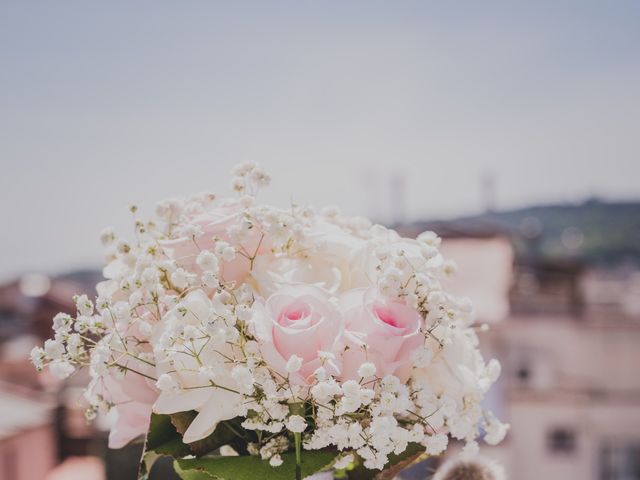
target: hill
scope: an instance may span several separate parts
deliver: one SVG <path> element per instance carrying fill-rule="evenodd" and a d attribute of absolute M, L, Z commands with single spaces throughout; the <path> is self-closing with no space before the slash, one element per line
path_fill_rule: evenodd
<path fill-rule="evenodd" d="M 631 263 L 640 266 L 640 202 L 606 202 L 598 200 L 590 200 L 580 204 L 563 204 L 535 206 L 506 211 L 490 212 L 481 215 L 462 217 L 451 220 L 417 222 L 409 227 L 413 230 L 424 230 L 431 229 L 444 235 L 482 235 L 501 233 L 509 235 L 513 240 L 518 256 L 542 259 L 576 259 L 591 264 L 620 264 Z"/>

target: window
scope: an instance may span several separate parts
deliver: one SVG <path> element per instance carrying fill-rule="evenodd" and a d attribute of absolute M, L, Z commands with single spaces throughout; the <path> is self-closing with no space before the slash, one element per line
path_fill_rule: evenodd
<path fill-rule="evenodd" d="M 510 387 L 516 390 L 528 390 L 545 391 L 553 388 L 555 381 L 555 365 L 554 363 L 555 351 L 548 349 L 520 343 L 509 346 L 508 356 L 505 360 L 505 365 L 509 366 L 508 373 L 510 383 Z"/>
<path fill-rule="evenodd" d="M 526 365 L 521 365 L 516 371 L 516 376 L 518 380 L 522 383 L 526 383 L 529 380 L 530 376 L 530 371 L 528 366 Z"/>
<path fill-rule="evenodd" d="M 561 454 L 570 454 L 574 452 L 577 445 L 576 434 L 573 429 L 564 427 L 557 427 L 550 431 L 547 436 L 547 446 L 550 452 Z"/>
<path fill-rule="evenodd" d="M 0 339 L 3 340 L 7 339 L 15 335 L 22 329 L 23 323 L 18 315 L 12 310 L 3 308 L 4 309 L 0 309 Z"/>
<path fill-rule="evenodd" d="M 600 480 L 640 480 L 640 439 L 632 443 L 626 442 L 609 442 L 603 445 L 600 452 L 601 470 Z"/>

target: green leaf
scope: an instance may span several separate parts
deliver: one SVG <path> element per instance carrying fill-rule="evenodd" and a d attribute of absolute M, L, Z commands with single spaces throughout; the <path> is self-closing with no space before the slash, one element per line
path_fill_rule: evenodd
<path fill-rule="evenodd" d="M 174 425 L 170 416 L 166 415 L 162 415 L 152 414 L 150 423 L 150 427 L 147 436 L 145 450 L 172 456 L 177 457 L 188 455 L 192 453 L 188 445 L 184 444 L 181 436 Z"/>
<path fill-rule="evenodd" d="M 150 426 L 145 439 L 143 451 L 138 471 L 138 480 L 147 480 L 150 471 L 156 460 L 162 455 L 167 455 L 175 458 L 191 454 L 189 447 L 183 443 L 180 435 L 172 423 L 169 416 L 152 414 L 150 421 Z"/>
<path fill-rule="evenodd" d="M 138 480 L 146 480 L 154 462 L 161 456 L 169 456 L 175 459 L 191 455 L 201 456 L 217 449 L 224 445 L 230 445 L 239 453 L 246 454 L 246 445 L 248 441 L 255 441 L 255 433 L 245 431 L 240 425 L 242 421 L 241 417 L 219 423 L 213 433 L 204 439 L 188 444 L 183 443 L 182 436 L 197 414 L 194 410 L 170 415 L 152 414 L 138 475 Z M 241 438 L 237 434 L 244 434 L 249 438 Z"/>
<path fill-rule="evenodd" d="M 240 416 L 236 418 L 219 423 L 213 433 L 204 439 L 188 444 L 192 454 L 199 456 L 209 453 L 225 445 L 231 445 L 239 454 L 247 454 L 246 447 L 247 442 L 253 442 L 257 440 L 254 432 L 244 430 L 241 426 L 243 420 Z M 192 410 L 191 412 L 183 412 L 171 415 L 171 421 L 178 433 L 182 436 L 198 413 Z M 239 434 L 246 436 L 247 438 L 240 437 Z"/>
<path fill-rule="evenodd" d="M 278 467 L 271 467 L 268 461 L 264 460 L 257 456 L 231 456 L 205 457 L 201 458 L 176 460 L 173 467 L 183 480 L 253 480 L 265 478 L 272 480 L 290 480 L 295 479 L 296 461 L 294 452 L 281 454 L 284 463 Z M 318 472 L 330 466 L 336 456 L 336 452 L 311 451 L 305 451 L 302 455 L 301 469 L 303 478 Z"/>
<path fill-rule="evenodd" d="M 174 469 L 179 476 L 183 480 L 215 480 L 219 479 L 203 471 L 197 470 L 181 470 L 177 464 L 177 461 L 174 461 Z"/>

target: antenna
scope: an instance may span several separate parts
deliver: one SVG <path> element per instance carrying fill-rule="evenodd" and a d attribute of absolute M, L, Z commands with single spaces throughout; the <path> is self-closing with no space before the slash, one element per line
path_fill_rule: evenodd
<path fill-rule="evenodd" d="M 406 179 L 404 173 L 400 171 L 394 171 L 390 177 L 390 201 L 391 223 L 397 225 L 404 223 L 406 219 L 405 214 Z"/>
<path fill-rule="evenodd" d="M 492 170 L 488 170 L 484 172 L 481 178 L 482 196 L 485 213 L 490 213 L 495 211 L 495 201 L 496 183 L 496 179 L 495 175 Z"/>
<path fill-rule="evenodd" d="M 362 170 L 362 185 L 364 192 L 364 197 L 365 207 L 369 218 L 373 221 L 381 221 L 381 211 L 379 201 L 376 171 L 369 166 L 364 166 Z"/>

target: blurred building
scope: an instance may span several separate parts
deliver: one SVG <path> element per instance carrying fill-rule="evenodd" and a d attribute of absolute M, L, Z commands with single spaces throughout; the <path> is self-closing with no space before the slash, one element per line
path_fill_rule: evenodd
<path fill-rule="evenodd" d="M 516 265 L 511 297 L 512 313 L 506 321 L 496 326 L 490 336 L 493 347 L 504 365 L 503 386 L 507 413 L 513 428 L 508 442 L 510 468 L 515 479 L 529 480 L 544 475 L 548 478 L 579 478 L 597 480 L 624 480 L 640 478 L 640 376 L 637 371 L 640 360 L 640 316 L 633 305 L 637 297 L 629 297 L 638 287 L 636 274 L 617 274 L 614 281 L 611 272 L 586 269 L 572 263 L 550 265 L 544 262 L 539 264 Z M 609 288 L 612 281 L 617 285 L 614 289 Z"/>
<path fill-rule="evenodd" d="M 404 235 L 413 236 L 425 230 L 436 230 L 444 239 L 442 253 L 458 263 L 459 271 L 446 288 L 473 300 L 478 322 L 491 325 L 482 342 L 487 357 L 497 357 L 503 365 L 503 375 L 487 397 L 487 406 L 513 426 L 502 445 L 483 450 L 505 464 L 511 480 L 547 479 L 616 480 L 640 480 L 640 376 L 637 371 L 640 360 L 640 252 L 629 239 L 638 238 L 638 228 L 609 242 L 608 229 L 592 227 L 592 210 L 610 223 L 611 231 L 620 232 L 630 217 L 624 207 L 595 204 L 573 208 L 525 210 L 521 216 L 493 213 L 487 217 L 415 225 L 399 228 Z M 84 420 L 81 390 L 87 378 L 79 375 L 61 383 L 44 373 L 38 376 L 26 357 L 33 346 L 51 335 L 51 318 L 60 311 L 74 312 L 73 294 L 92 293 L 100 274 L 90 271 L 52 278 L 41 275 L 27 275 L 0 287 L 0 480 L 51 480 L 81 478 L 135 479 L 141 445 L 107 452 L 104 432 Z M 424 479 L 432 469 L 433 463 L 416 468 L 405 478 Z M 170 463 L 154 471 L 155 478 L 172 479 Z"/>
<path fill-rule="evenodd" d="M 514 232 L 493 226 L 461 229 L 459 224 L 443 224 L 431 225 L 444 237 L 443 254 L 459 263 L 459 273 L 452 289 L 470 296 L 474 300 L 478 322 L 490 323 L 491 329 L 484 336 L 486 355 L 498 357 L 503 366 L 503 374 L 487 401 L 512 428 L 502 445 L 484 450 L 504 463 L 511 480 L 555 479 L 612 480 L 635 480 L 640 479 L 640 349 L 640 275 L 635 267 L 592 266 L 575 257 L 549 259 L 535 253 L 535 245 L 519 253 L 512 247 L 523 239 L 514 237 Z"/>
<path fill-rule="evenodd" d="M 82 478 L 100 479 L 104 477 L 104 469 L 100 460 L 96 471 L 95 454 L 104 449 L 104 436 L 86 422 L 83 412 L 81 383 L 87 380 L 80 375 L 62 383 L 45 372 L 38 374 L 29 360 L 29 350 L 51 336 L 51 319 L 58 312 L 75 313 L 72 297 L 77 294 L 93 291 L 94 275 L 90 272 L 81 272 L 73 275 L 53 278 L 38 274 L 26 275 L 0 287 L 0 480 L 46 480 Z"/>
<path fill-rule="evenodd" d="M 5 480 L 15 479 L 20 480 L 42 480 L 46 475 L 57 463 L 57 441 L 53 417 L 54 403 L 49 399 L 41 397 L 12 385 L 2 383 L 0 387 L 0 479 Z"/>

